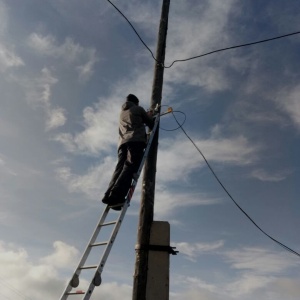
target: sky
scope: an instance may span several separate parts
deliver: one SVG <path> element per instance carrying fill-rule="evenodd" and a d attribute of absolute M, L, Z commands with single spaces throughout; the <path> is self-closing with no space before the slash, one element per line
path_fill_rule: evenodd
<path fill-rule="evenodd" d="M 62 0 L 0 0 L 0 196 L 0 298 L 4 300 L 47 300 L 59 298 L 72 274 L 104 208 L 101 199 L 111 177 L 117 159 L 118 121 L 120 108 L 129 93 L 136 94 L 145 110 L 150 104 L 154 65 L 154 60 L 123 17 L 105 0 L 70 1 Z M 201 150 L 222 183 L 237 202 L 266 233 L 299 253 L 300 204 L 299 197 L 300 165 L 299 161 L 300 107 L 300 35 L 295 35 L 266 43 L 220 52 L 189 61 L 175 63 L 171 68 L 165 69 L 162 104 L 184 113 L 174 114 L 190 137 Z M 300 258 L 275 243 L 259 231 L 235 205 L 215 179 L 197 150 L 178 127 L 172 115 L 162 117 L 159 137 L 154 220 L 170 222 L 171 228 L 171 245 L 179 251 L 179 255 L 170 257 L 170 300 L 188 299 L 193 300 L 253 300 L 299 300 Z M 171 0 L 165 64 L 224 48 L 274 37 L 299 31 L 300 7 L 298 1 L 268 0 L 263 1 L 213 0 Z M 91 299 L 131 300 L 141 187 L 139 183 L 102 275 L 102 285 L 96 288 Z M 126 15 L 150 49 L 155 53 L 162 1 L 115 0 L 114 4 Z"/>

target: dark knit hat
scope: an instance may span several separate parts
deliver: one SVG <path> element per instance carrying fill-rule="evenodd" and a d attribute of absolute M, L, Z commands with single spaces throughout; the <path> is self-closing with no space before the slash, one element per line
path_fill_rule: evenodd
<path fill-rule="evenodd" d="M 139 99 L 134 95 L 133 94 L 129 94 L 126 99 L 128 99 L 126 100 L 134 103 L 137 104 L 139 103 Z"/>

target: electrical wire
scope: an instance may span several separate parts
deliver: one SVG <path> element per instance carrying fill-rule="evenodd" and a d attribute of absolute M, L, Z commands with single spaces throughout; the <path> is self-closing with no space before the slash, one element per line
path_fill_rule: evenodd
<path fill-rule="evenodd" d="M 125 19 L 134 31 L 142 43 L 147 49 L 151 54 L 152 58 L 159 64 L 163 66 L 165 68 L 170 68 L 177 62 L 183 62 L 187 61 L 206 56 L 211 54 L 228 50 L 233 49 L 249 46 L 261 43 L 263 43 L 287 37 L 294 35 L 300 34 L 300 31 L 298 31 L 278 36 L 253 42 L 232 46 L 212 51 L 185 59 L 181 59 L 175 60 L 168 66 L 165 65 L 157 60 L 151 50 L 143 40 L 127 17 L 123 14 L 119 8 L 109 0 L 107 0 Z"/>
<path fill-rule="evenodd" d="M 229 197 L 234 203 L 241 211 L 263 234 L 286 250 L 300 257 L 300 254 L 284 244 L 280 242 L 271 236 L 262 229 L 241 207 L 234 199 L 232 196 L 222 183 L 211 166 L 202 152 L 182 127 L 186 120 L 186 116 L 183 112 L 179 111 L 173 111 L 172 114 L 178 126 L 177 128 L 169 130 L 161 128 L 162 130 L 169 131 L 174 131 L 180 128 L 186 136 L 191 142 L 203 158 L 205 162 L 215 178 L 226 193 Z M 211 54 L 228 50 L 233 49 L 244 47 L 267 42 L 283 38 L 294 35 L 300 34 L 300 31 L 298 31 L 266 39 L 248 43 L 238 45 L 224 48 L 216 50 L 206 53 L 188 58 L 175 60 L 168 66 L 163 65 L 164 68 L 170 68 L 177 62 L 183 62 L 187 61 L 206 56 Z M 151 50 L 143 40 L 134 27 L 125 15 L 109 0 L 107 0 L 125 19 L 134 31 L 142 43 L 147 49 L 151 54 L 152 58 L 157 62 L 160 63 L 154 56 L 153 52 Z M 174 112 L 181 113 L 185 115 L 185 121 L 181 124 L 179 123 L 174 114 Z"/>
<path fill-rule="evenodd" d="M 179 128 L 183 126 L 186 121 L 186 114 L 184 112 L 180 111 L 172 111 L 173 115 L 175 114 L 173 113 L 180 113 L 184 115 L 184 119 L 178 127 L 170 129 L 166 129 L 160 126 L 159 128 L 162 130 L 170 132 L 178 130 Z"/>
<path fill-rule="evenodd" d="M 169 66 L 165 66 L 165 68 L 171 68 L 175 62 L 182 62 L 191 60 L 205 56 L 215 53 L 238 48 L 249 46 L 274 40 L 283 38 L 294 35 L 300 34 L 300 31 L 296 31 L 298 32 L 289 33 L 284 35 L 278 36 L 271 38 L 266 39 L 248 43 L 238 45 L 224 48 L 216 50 L 206 53 L 192 57 L 184 59 L 174 60 Z"/>
<path fill-rule="evenodd" d="M 12 298 L 8 298 L 7 296 L 4 296 L 1 292 L 0 295 L 1 297 L 5 297 L 0 299 L 12 300 L 10 299 Z"/>
<path fill-rule="evenodd" d="M 175 120 L 179 127 L 194 146 L 201 155 L 203 158 L 205 162 L 215 178 L 226 193 L 229 197 L 240 210 L 263 234 L 286 250 L 299 257 L 300 257 L 300 254 L 284 244 L 274 238 L 264 231 L 241 207 L 234 199 L 233 197 L 226 188 L 218 177 L 206 158 L 200 149 L 190 137 L 186 132 L 180 123 L 179 123 L 174 114 L 173 115 L 173 116 Z"/>
<path fill-rule="evenodd" d="M 109 0 L 107 0 L 123 17 L 128 23 L 131 27 L 139 39 L 146 48 L 150 53 L 152 57 L 155 61 L 159 63 L 155 57 L 152 51 L 151 50 L 143 40 L 140 35 L 139 35 L 137 31 L 130 21 L 128 19 L 122 12 L 118 7 Z"/>
<path fill-rule="evenodd" d="M 0 284 L 1 284 L 12 291 L 17 295 L 23 299 L 26 300 L 32 300 L 29 297 L 25 296 L 22 292 L 18 290 L 13 286 L 5 280 L 4 279 L 4 278 L 0 276 Z"/>

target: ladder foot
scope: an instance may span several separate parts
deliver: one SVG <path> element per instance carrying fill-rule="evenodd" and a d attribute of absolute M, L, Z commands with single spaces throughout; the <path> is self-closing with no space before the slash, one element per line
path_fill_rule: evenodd
<path fill-rule="evenodd" d="M 78 287 L 79 283 L 79 277 L 76 273 L 71 280 L 70 283 L 70 285 L 74 288 Z"/>
<path fill-rule="evenodd" d="M 93 280 L 93 284 L 96 286 L 100 286 L 100 285 L 102 281 L 101 276 L 99 272 L 96 272 L 96 274 Z"/>

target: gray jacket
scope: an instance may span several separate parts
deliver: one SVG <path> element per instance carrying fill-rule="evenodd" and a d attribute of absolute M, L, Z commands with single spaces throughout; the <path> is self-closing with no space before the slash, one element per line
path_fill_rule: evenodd
<path fill-rule="evenodd" d="M 119 129 L 119 146 L 125 143 L 130 142 L 146 142 L 147 141 L 146 137 L 145 124 L 151 129 L 153 128 L 154 122 L 152 118 L 148 116 L 145 110 L 141 107 L 132 102 L 128 101 L 122 105 L 122 110 L 120 114 Z"/>

